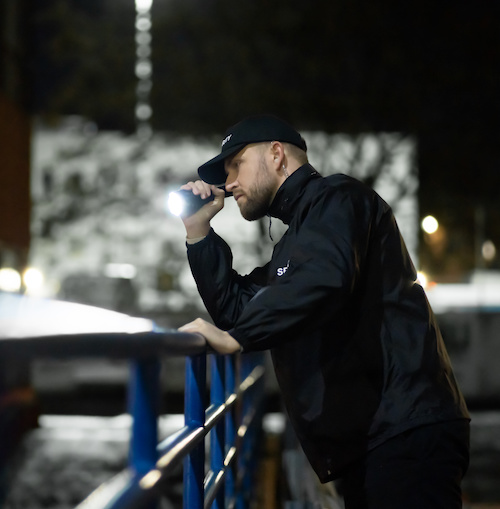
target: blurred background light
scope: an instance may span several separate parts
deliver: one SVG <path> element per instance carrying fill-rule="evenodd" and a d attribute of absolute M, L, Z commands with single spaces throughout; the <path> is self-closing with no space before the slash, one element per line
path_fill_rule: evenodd
<path fill-rule="evenodd" d="M 431 234 L 435 233 L 438 229 L 439 228 L 439 224 L 436 218 L 430 215 L 428 216 L 427 216 L 423 219 L 421 224 L 422 228 L 426 233 Z"/>
<path fill-rule="evenodd" d="M 151 20 L 143 15 L 137 20 L 136 25 L 137 30 L 142 31 L 140 32 L 145 32 L 151 29 L 152 23 L 151 25 Z"/>
<path fill-rule="evenodd" d="M 42 272 L 38 269 L 33 267 L 28 267 L 23 274 L 23 279 L 24 285 L 26 289 L 26 293 L 31 294 L 40 292 L 42 290 L 44 283 L 44 276 Z"/>
<path fill-rule="evenodd" d="M 150 77 L 152 72 L 152 65 L 150 61 L 148 60 L 142 60 L 136 64 L 135 73 L 137 77 L 141 79 L 145 79 Z"/>
<path fill-rule="evenodd" d="M 491 240 L 487 240 L 483 243 L 482 248 L 482 255 L 485 260 L 489 262 L 491 262 L 496 256 L 496 248 L 494 244 Z"/>
<path fill-rule="evenodd" d="M 111 278 L 134 279 L 137 273 L 137 270 L 135 266 L 131 264 L 119 263 L 108 263 L 105 267 L 104 272 L 105 276 Z"/>
<path fill-rule="evenodd" d="M 141 120 L 146 120 L 150 118 L 152 114 L 152 110 L 149 104 L 138 104 L 136 108 L 136 117 Z"/>
<path fill-rule="evenodd" d="M 428 283 L 428 279 L 426 274 L 423 272 L 419 271 L 418 273 L 417 271 L 417 282 L 424 288 L 426 287 Z"/>
<path fill-rule="evenodd" d="M 136 0 L 135 2 L 136 10 L 139 12 L 147 12 L 151 9 L 152 5 L 152 0 Z"/>
<path fill-rule="evenodd" d="M 135 24 L 136 32 L 135 36 L 136 48 L 135 74 L 138 80 L 136 90 L 136 105 L 135 109 L 136 129 L 136 134 L 141 141 L 147 142 L 151 139 L 153 131 L 150 122 L 153 112 L 150 102 L 150 94 L 152 86 L 152 79 L 151 81 L 153 67 L 150 57 L 152 52 L 151 45 L 152 38 L 151 33 L 152 23 L 150 11 L 152 6 L 152 0 L 136 0 L 135 4 L 136 10 L 136 19 Z"/>
<path fill-rule="evenodd" d="M 16 292 L 20 291 L 22 281 L 20 273 L 16 270 L 12 268 L 2 268 L 0 271 L 0 291 L 12 292 Z"/>

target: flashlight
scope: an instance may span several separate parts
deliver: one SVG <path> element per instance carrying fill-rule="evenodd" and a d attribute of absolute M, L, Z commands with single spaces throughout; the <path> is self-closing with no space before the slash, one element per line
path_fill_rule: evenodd
<path fill-rule="evenodd" d="M 214 200 L 215 196 L 211 193 L 207 198 L 203 199 L 198 195 L 193 194 L 191 190 L 181 189 L 180 190 L 169 193 L 167 203 L 168 208 L 171 213 L 177 216 L 183 215 L 188 216 L 193 214 L 197 211 L 204 205 Z M 232 193 L 225 192 L 225 196 L 231 196 Z"/>

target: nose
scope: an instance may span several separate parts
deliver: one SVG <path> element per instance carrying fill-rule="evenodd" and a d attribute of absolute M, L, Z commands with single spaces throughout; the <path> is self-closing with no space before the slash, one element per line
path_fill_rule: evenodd
<path fill-rule="evenodd" d="M 226 176 L 225 187 L 226 191 L 231 192 L 236 186 L 237 188 L 237 179 L 233 176 L 231 176 L 231 173 L 228 173 L 227 178 Z"/>

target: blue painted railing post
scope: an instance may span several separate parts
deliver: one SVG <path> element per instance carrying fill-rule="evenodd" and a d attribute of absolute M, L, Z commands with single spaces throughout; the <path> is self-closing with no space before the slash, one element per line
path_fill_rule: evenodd
<path fill-rule="evenodd" d="M 128 404 L 129 412 L 132 417 L 132 431 L 129 454 L 129 466 L 139 476 L 143 476 L 155 467 L 157 459 L 158 429 L 158 420 L 160 396 L 160 362 L 156 359 L 138 359 L 132 362 L 129 386 L 129 399 Z M 153 508 L 158 506 L 154 503 L 147 508 Z"/>
<path fill-rule="evenodd" d="M 236 357 L 232 355 L 227 355 L 225 358 L 225 390 L 226 400 L 235 393 L 237 383 L 236 380 L 236 372 L 235 365 Z M 231 447 L 235 444 L 236 436 L 236 419 L 237 409 L 234 404 L 231 409 L 225 414 L 225 443 L 226 441 L 225 454 L 227 455 Z M 225 481 L 225 493 L 226 501 L 233 501 L 235 496 L 236 489 L 234 472 L 235 470 L 234 462 L 227 471 Z"/>
<path fill-rule="evenodd" d="M 240 454 L 238 458 L 238 471 L 243 472 L 243 476 L 240 483 L 236 500 L 236 509 L 248 509 L 252 495 L 252 481 L 253 467 L 255 467 L 251 460 L 256 454 L 255 448 L 257 444 L 255 440 L 256 436 L 256 429 L 259 425 L 254 421 L 247 430 L 246 435 L 240 450 Z M 241 355 L 241 363 L 240 367 L 241 379 L 244 380 L 250 375 L 257 363 L 258 357 L 263 363 L 263 355 L 256 353 Z M 241 412 L 243 416 L 247 415 L 252 412 L 252 408 L 256 406 L 258 401 L 259 388 L 254 386 L 249 389 L 243 396 L 241 403 Z M 258 381 L 258 386 L 260 386 L 260 391 L 263 391 L 262 382 Z"/>
<path fill-rule="evenodd" d="M 245 472 L 247 465 L 247 458 L 246 458 L 248 451 L 246 444 L 248 437 L 244 437 L 246 438 L 242 445 L 238 459 L 238 471 L 245 473 L 240 480 L 240 483 L 236 502 L 236 509 L 247 509 L 248 506 L 247 501 L 247 490 L 249 489 L 248 482 L 248 477 Z M 250 374 L 252 367 L 251 356 L 247 354 L 248 355 L 242 355 L 240 368 L 242 381 Z M 244 394 L 241 403 L 240 401 L 242 415 L 246 415 L 251 406 L 250 397 L 248 394 Z"/>
<path fill-rule="evenodd" d="M 185 393 L 184 397 L 185 407 L 185 426 L 192 428 L 203 427 L 204 425 L 206 403 L 205 399 L 206 385 L 206 354 L 186 357 Z M 204 441 L 194 448 L 184 459 L 183 482 L 184 480 L 183 492 L 184 494 L 183 499 L 184 509 L 203 509 L 204 505 L 204 474 L 205 452 Z"/>
<path fill-rule="evenodd" d="M 224 356 L 218 355 L 211 355 L 211 391 L 210 393 L 211 405 L 218 406 L 223 405 L 225 401 L 225 389 L 224 374 L 225 360 Z M 216 473 L 222 471 L 224 465 L 225 449 L 225 420 L 220 420 L 210 434 L 210 455 L 211 463 L 210 467 L 212 472 Z M 212 509 L 224 509 L 225 501 L 225 494 L 223 489 L 218 491 L 212 505 Z"/>

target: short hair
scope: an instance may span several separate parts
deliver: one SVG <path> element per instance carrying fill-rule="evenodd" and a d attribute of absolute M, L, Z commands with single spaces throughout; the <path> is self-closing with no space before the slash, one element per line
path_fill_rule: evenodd
<path fill-rule="evenodd" d="M 295 145 L 288 143 L 283 143 L 285 150 L 289 155 L 295 159 L 302 165 L 309 163 L 307 153 L 303 150 Z"/>

